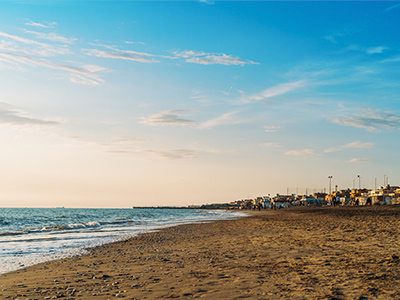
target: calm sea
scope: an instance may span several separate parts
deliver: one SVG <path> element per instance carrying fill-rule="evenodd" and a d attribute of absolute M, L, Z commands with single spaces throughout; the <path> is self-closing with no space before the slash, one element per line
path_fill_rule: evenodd
<path fill-rule="evenodd" d="M 5 273 L 31 265 L 50 260 L 84 253 L 86 248 L 128 238 L 135 235 L 156 229 L 180 224 L 229 218 L 243 216 L 243 213 L 212 210 L 173 209 L 81 209 L 59 208 L 0 208 L 0 274 Z"/>

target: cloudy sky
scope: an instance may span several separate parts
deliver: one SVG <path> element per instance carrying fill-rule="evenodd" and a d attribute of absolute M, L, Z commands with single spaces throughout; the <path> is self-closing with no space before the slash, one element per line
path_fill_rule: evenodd
<path fill-rule="evenodd" d="M 332 176 L 332 186 L 343 188 L 358 186 L 373 188 L 382 184 L 385 176 L 392 185 L 400 185 L 400 137 L 400 2 L 303 2 L 177 1 L 173 2 L 115 1 L 0 1 L 0 118 L 1 158 L 0 206 L 129 207 L 133 205 L 183 205 L 232 201 L 248 197 L 328 189 L 328 176 Z"/>

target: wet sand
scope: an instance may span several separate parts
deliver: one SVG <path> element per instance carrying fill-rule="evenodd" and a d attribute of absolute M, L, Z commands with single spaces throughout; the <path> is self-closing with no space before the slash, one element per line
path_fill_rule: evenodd
<path fill-rule="evenodd" d="M 295 208 L 285 210 L 253 212 L 251 217 L 207 223 L 177 226 L 138 236 L 127 241 L 114 243 L 91 249 L 89 254 L 45 263 L 0 276 L 0 299 L 114 299 L 118 298 L 139 299 L 179 298 L 184 299 L 200 298 L 211 299 L 400 299 L 400 206 L 383 206 L 379 207 Z"/>

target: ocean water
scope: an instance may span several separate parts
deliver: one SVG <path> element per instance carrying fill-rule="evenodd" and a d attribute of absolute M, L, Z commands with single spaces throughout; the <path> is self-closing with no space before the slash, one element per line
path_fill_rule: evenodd
<path fill-rule="evenodd" d="M 215 210 L 181 209 L 81 209 L 59 208 L 0 208 L 0 275 L 5 273 L 42 262 L 84 253 L 86 248 L 129 238 L 135 235 L 157 229 L 185 223 L 190 223 L 202 221 L 208 221 L 243 216 L 242 212 L 231 212 Z"/>

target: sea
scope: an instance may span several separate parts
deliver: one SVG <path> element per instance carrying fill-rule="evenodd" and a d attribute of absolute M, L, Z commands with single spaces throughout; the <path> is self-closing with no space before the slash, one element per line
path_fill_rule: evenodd
<path fill-rule="evenodd" d="M 221 210 L 181 209 L 150 208 L 138 209 L 109 209 L 55 208 L 0 208 L 0 275 L 32 265 L 51 260 L 73 256 L 85 253 L 88 248 L 104 244 L 127 239 L 136 235 L 175 225 L 239 217 L 246 215 L 241 212 L 233 212 Z"/>

